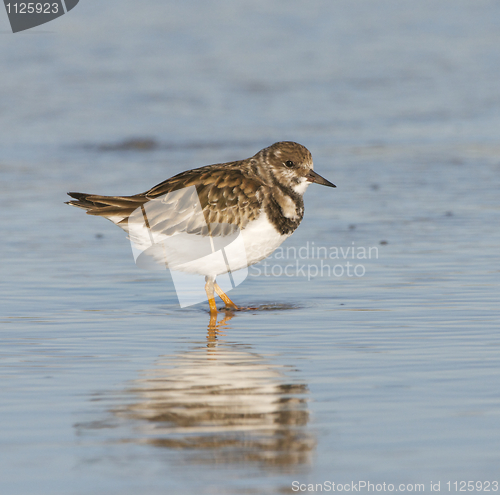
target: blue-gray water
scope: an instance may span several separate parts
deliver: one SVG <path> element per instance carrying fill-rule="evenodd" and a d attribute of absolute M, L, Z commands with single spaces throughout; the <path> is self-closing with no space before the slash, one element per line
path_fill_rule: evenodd
<path fill-rule="evenodd" d="M 449 481 L 498 481 L 500 417 L 499 303 L 500 69 L 500 4 L 489 0 L 249 2 L 135 2 L 82 0 L 72 12 L 37 29 L 12 35 L 5 15 L 0 15 L 0 209 L 1 437 L 0 492 L 4 495 L 219 493 L 224 494 L 293 493 L 292 482 L 309 483 L 365 481 L 400 484 L 441 482 L 441 492 Z M 306 267 L 292 276 L 265 276 L 263 265 L 229 295 L 238 303 L 261 308 L 227 316 L 218 333 L 210 331 L 207 303 L 180 310 L 169 274 L 141 271 L 134 264 L 126 235 L 110 223 L 63 204 L 66 190 L 121 195 L 141 192 L 179 171 L 207 164 L 247 157 L 277 140 L 295 140 L 311 149 L 317 171 L 339 186 L 334 190 L 312 184 L 305 196 L 306 214 L 302 225 L 285 245 L 290 256 L 267 261 L 276 274 L 289 265 Z M 371 259 L 318 259 L 311 248 L 373 249 Z M 363 264 L 364 276 L 313 275 L 322 261 L 329 267 Z M 120 146 L 131 139 L 143 140 L 143 146 Z"/>

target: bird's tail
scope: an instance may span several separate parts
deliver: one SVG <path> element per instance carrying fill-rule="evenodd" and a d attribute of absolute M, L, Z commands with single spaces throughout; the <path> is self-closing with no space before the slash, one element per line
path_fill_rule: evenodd
<path fill-rule="evenodd" d="M 69 192 L 68 195 L 74 199 L 65 203 L 86 210 L 87 214 L 104 217 L 110 220 L 115 224 L 126 223 L 129 217 L 137 208 L 142 206 L 148 199 L 143 195 L 121 197 L 117 196 L 105 196 L 74 192 Z"/>

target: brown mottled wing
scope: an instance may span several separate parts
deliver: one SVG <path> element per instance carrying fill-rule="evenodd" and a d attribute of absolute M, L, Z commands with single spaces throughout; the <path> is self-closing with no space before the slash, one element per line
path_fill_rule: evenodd
<path fill-rule="evenodd" d="M 262 193 L 263 182 L 249 177 L 240 170 L 224 166 L 211 166 L 182 173 L 156 186 L 145 193 L 146 199 L 155 201 L 164 196 L 166 202 L 171 194 L 174 200 L 177 193 L 195 186 L 197 195 L 203 216 L 181 214 L 187 210 L 181 204 L 182 200 L 178 200 L 173 210 L 164 209 L 158 213 L 158 217 L 148 218 L 152 229 L 166 233 L 171 234 L 172 230 L 204 235 L 208 234 L 207 224 L 210 225 L 210 235 L 215 236 L 222 236 L 232 234 L 236 227 L 242 229 L 251 221 L 256 219 L 260 213 L 260 204 L 259 197 Z"/>
<path fill-rule="evenodd" d="M 204 235 L 208 234 L 207 224 L 211 225 L 210 234 L 214 236 L 222 236 L 232 234 L 237 226 L 241 229 L 260 215 L 260 200 L 263 183 L 257 179 L 251 178 L 239 169 L 231 168 L 231 164 L 213 165 L 181 173 L 159 184 L 142 194 L 126 197 L 113 197 L 75 193 L 67 193 L 78 201 L 72 201 L 68 203 L 87 210 L 88 214 L 106 217 L 128 232 L 129 217 L 137 218 L 138 208 L 145 208 L 150 229 L 155 232 L 170 235 L 179 232 L 184 232 Z M 192 214 L 193 198 L 191 194 L 183 193 L 184 189 L 195 190 L 189 186 L 195 186 L 197 196 L 204 216 Z"/>

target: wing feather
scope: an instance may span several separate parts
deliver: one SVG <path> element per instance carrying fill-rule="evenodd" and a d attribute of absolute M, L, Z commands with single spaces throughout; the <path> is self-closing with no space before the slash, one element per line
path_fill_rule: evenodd
<path fill-rule="evenodd" d="M 236 167 L 238 162 L 209 166 L 181 173 L 155 186 L 144 193 L 132 196 L 106 196 L 72 192 L 68 194 L 74 199 L 69 204 L 85 209 L 89 215 L 102 216 L 109 219 L 128 232 L 128 222 L 141 217 L 135 213 L 140 211 L 146 212 L 150 230 L 167 236 L 181 232 L 205 235 L 209 233 L 208 223 L 212 237 L 230 235 L 235 228 L 243 229 L 251 221 L 256 219 L 260 213 L 260 202 L 264 184 L 259 179 L 249 176 Z M 197 195 L 193 197 L 181 190 L 195 186 Z M 229 227 L 217 226 L 220 224 L 229 224 Z M 203 215 L 195 214 L 201 210 Z"/>

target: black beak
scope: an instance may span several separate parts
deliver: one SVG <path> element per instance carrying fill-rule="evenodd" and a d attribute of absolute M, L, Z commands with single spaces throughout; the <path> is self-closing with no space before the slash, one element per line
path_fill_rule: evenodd
<path fill-rule="evenodd" d="M 307 182 L 308 181 L 314 183 L 331 187 L 336 187 L 336 185 L 335 185 L 324 178 L 312 170 L 306 175 Z"/>

